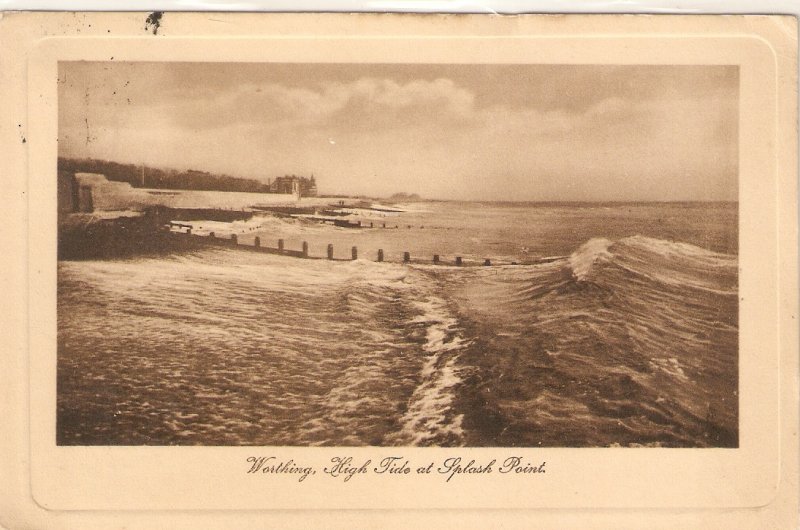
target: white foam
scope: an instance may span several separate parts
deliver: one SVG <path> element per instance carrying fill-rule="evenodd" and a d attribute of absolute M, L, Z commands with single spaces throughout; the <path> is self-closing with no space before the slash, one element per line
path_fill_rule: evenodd
<path fill-rule="evenodd" d="M 458 321 L 449 314 L 445 301 L 437 297 L 431 297 L 424 301 L 415 302 L 416 306 L 424 312 L 415 318 L 411 322 L 427 324 L 426 339 L 423 350 L 430 355 L 421 370 L 422 381 L 410 398 L 408 409 L 401 419 L 402 429 L 389 438 L 390 442 L 417 445 L 426 445 L 446 439 L 455 439 L 459 441 L 463 438 L 462 415 L 453 415 L 451 410 L 454 398 L 454 388 L 463 381 L 457 363 L 458 351 L 469 345 L 469 341 L 464 340 L 458 327 Z"/>
<path fill-rule="evenodd" d="M 655 368 L 660 370 L 665 373 L 684 382 L 690 381 L 690 378 L 686 374 L 681 363 L 674 356 L 667 359 L 661 358 L 655 358 L 650 361 L 650 365 Z"/>
<path fill-rule="evenodd" d="M 570 256 L 569 261 L 570 266 L 573 275 L 578 281 L 582 281 L 586 279 L 594 264 L 599 260 L 607 260 L 613 258 L 608 249 L 612 242 L 604 238 L 596 238 L 588 241 L 584 244 Z"/>

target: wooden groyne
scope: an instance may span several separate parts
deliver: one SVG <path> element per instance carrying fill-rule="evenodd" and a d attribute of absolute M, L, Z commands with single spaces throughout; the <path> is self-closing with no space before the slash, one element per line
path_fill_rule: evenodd
<path fill-rule="evenodd" d="M 155 208 L 155 215 L 162 219 L 170 219 L 174 221 L 200 221 L 198 220 L 224 222 L 245 221 L 250 219 L 254 216 L 254 212 L 245 210 L 224 209 L 214 208 L 183 208 L 159 206 Z M 176 225 L 179 223 L 172 223 Z"/>
<path fill-rule="evenodd" d="M 310 216 L 303 216 L 302 219 L 318 222 L 324 224 L 331 224 L 338 227 L 351 228 L 362 228 L 362 221 L 351 221 L 344 219 L 332 218 L 317 216 L 308 215 Z"/>
<path fill-rule="evenodd" d="M 173 237 L 180 241 L 231 248 L 239 250 L 287 256 L 306 259 L 340 261 L 351 261 L 359 259 L 359 252 L 356 246 L 350 247 L 350 258 L 334 257 L 334 244 L 327 244 L 325 256 L 317 256 L 310 254 L 308 242 L 303 241 L 300 249 L 290 249 L 286 247 L 284 239 L 277 239 L 275 248 L 264 244 L 262 237 L 256 236 L 251 244 L 240 242 L 237 234 L 232 234 L 226 237 L 221 237 L 212 232 L 207 235 L 193 234 L 190 227 L 184 232 L 167 232 Z M 438 254 L 434 254 L 430 260 L 413 257 L 409 251 L 403 253 L 402 263 L 409 264 L 424 264 L 462 266 L 520 265 L 521 263 L 514 262 L 508 263 L 493 263 L 490 258 L 486 258 L 481 261 L 466 262 L 461 256 L 454 256 L 451 260 L 444 259 Z M 375 261 L 380 262 L 385 262 L 385 254 L 383 249 L 378 249 Z M 533 263 L 539 263 L 558 258 L 546 258 Z"/>
<path fill-rule="evenodd" d="M 458 267 L 504 265 L 516 265 L 544 263 L 564 258 L 560 257 L 539 258 L 522 262 L 497 262 L 488 257 L 477 260 L 467 260 L 460 256 L 445 257 L 437 253 L 429 257 L 421 257 L 408 251 L 402 252 L 402 259 L 390 260 L 382 248 L 371 256 L 363 256 L 356 246 L 349 247 L 349 257 L 335 257 L 333 244 L 328 244 L 323 252 L 319 249 L 314 249 L 322 255 L 314 255 L 307 241 L 302 243 L 299 248 L 287 248 L 284 239 L 273 240 L 277 246 L 269 245 L 260 235 L 240 242 L 241 234 L 233 234 L 222 237 L 212 232 L 194 233 L 193 217 L 206 215 L 203 211 L 183 209 L 180 216 L 189 219 L 173 219 L 177 209 L 153 207 L 145 210 L 141 215 L 99 218 L 90 214 L 60 213 L 58 224 L 58 260 L 100 259 L 144 255 L 155 255 L 212 245 L 240 250 L 308 259 L 339 261 L 352 261 L 360 258 L 373 259 L 377 262 L 393 261 L 408 264 L 427 264 Z M 230 214 L 246 218 L 252 212 L 236 212 Z M 381 223 L 377 228 L 398 228 Z"/>

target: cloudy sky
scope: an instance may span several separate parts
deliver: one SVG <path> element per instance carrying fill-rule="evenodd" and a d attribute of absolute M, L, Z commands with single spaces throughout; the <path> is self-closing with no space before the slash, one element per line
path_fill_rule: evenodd
<path fill-rule="evenodd" d="M 404 191 L 430 198 L 509 200 L 736 200 L 738 160 L 738 68 L 725 66 L 471 65 L 417 65 L 169 63 L 123 63 L 111 62 L 61 62 L 59 69 L 59 156 L 90 157 L 168 168 L 205 170 L 264 180 L 285 174 L 316 175 L 321 193 L 383 195 Z"/>

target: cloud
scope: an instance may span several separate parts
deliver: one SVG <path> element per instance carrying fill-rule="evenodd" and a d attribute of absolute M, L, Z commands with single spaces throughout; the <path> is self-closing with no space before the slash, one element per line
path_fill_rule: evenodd
<path fill-rule="evenodd" d="M 675 82 L 667 75 L 671 70 L 659 69 L 658 84 L 648 82 L 647 67 L 619 78 L 630 81 L 625 90 L 612 90 L 621 74 L 605 71 L 597 81 L 578 68 L 579 76 L 568 76 L 555 66 L 550 84 L 492 81 L 468 79 L 464 76 L 330 76 L 317 79 L 307 65 L 308 80 L 299 75 L 283 80 L 239 76 L 235 82 L 218 79 L 210 90 L 202 75 L 180 83 L 165 73 L 131 81 L 119 73 L 105 77 L 105 70 L 81 76 L 71 74 L 70 85 L 61 87 L 59 103 L 59 150 L 63 156 L 87 156 L 185 169 L 193 168 L 263 179 L 286 173 L 315 173 L 323 192 L 380 195 L 397 191 L 417 192 L 429 197 L 549 200 L 735 199 L 738 155 L 738 92 L 728 73 L 709 87 L 702 72 L 678 71 Z M 523 92 L 547 85 L 540 99 Z M 594 83 L 603 84 L 602 98 L 590 90 Z M 634 90 L 638 83 L 647 87 L 646 97 Z M 562 81 L 563 98 L 553 85 Z M 336 72 L 349 72 L 347 64 Z"/>
<path fill-rule="evenodd" d="M 306 126 L 327 126 L 334 120 L 378 124 L 402 115 L 419 117 L 426 116 L 442 120 L 468 119 L 474 111 L 475 94 L 447 79 L 419 80 L 402 83 L 389 79 L 362 78 L 351 82 L 324 82 L 315 87 L 291 87 L 276 83 L 262 84 L 245 84 L 215 95 L 209 100 L 182 100 L 162 103 L 161 107 L 168 110 L 177 125 L 192 128 L 224 127 L 236 124 L 257 124 L 266 127 L 301 125 Z"/>

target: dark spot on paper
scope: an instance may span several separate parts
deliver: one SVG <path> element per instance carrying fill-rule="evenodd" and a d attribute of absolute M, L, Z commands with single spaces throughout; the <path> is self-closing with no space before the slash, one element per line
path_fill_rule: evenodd
<path fill-rule="evenodd" d="M 26 139 L 23 135 L 22 139 L 22 143 L 24 144 L 26 143 Z"/>
<path fill-rule="evenodd" d="M 145 22 L 145 30 L 152 30 L 153 35 L 156 35 L 161 24 L 161 20 L 163 15 L 163 12 L 156 11 L 149 14 Z"/>

